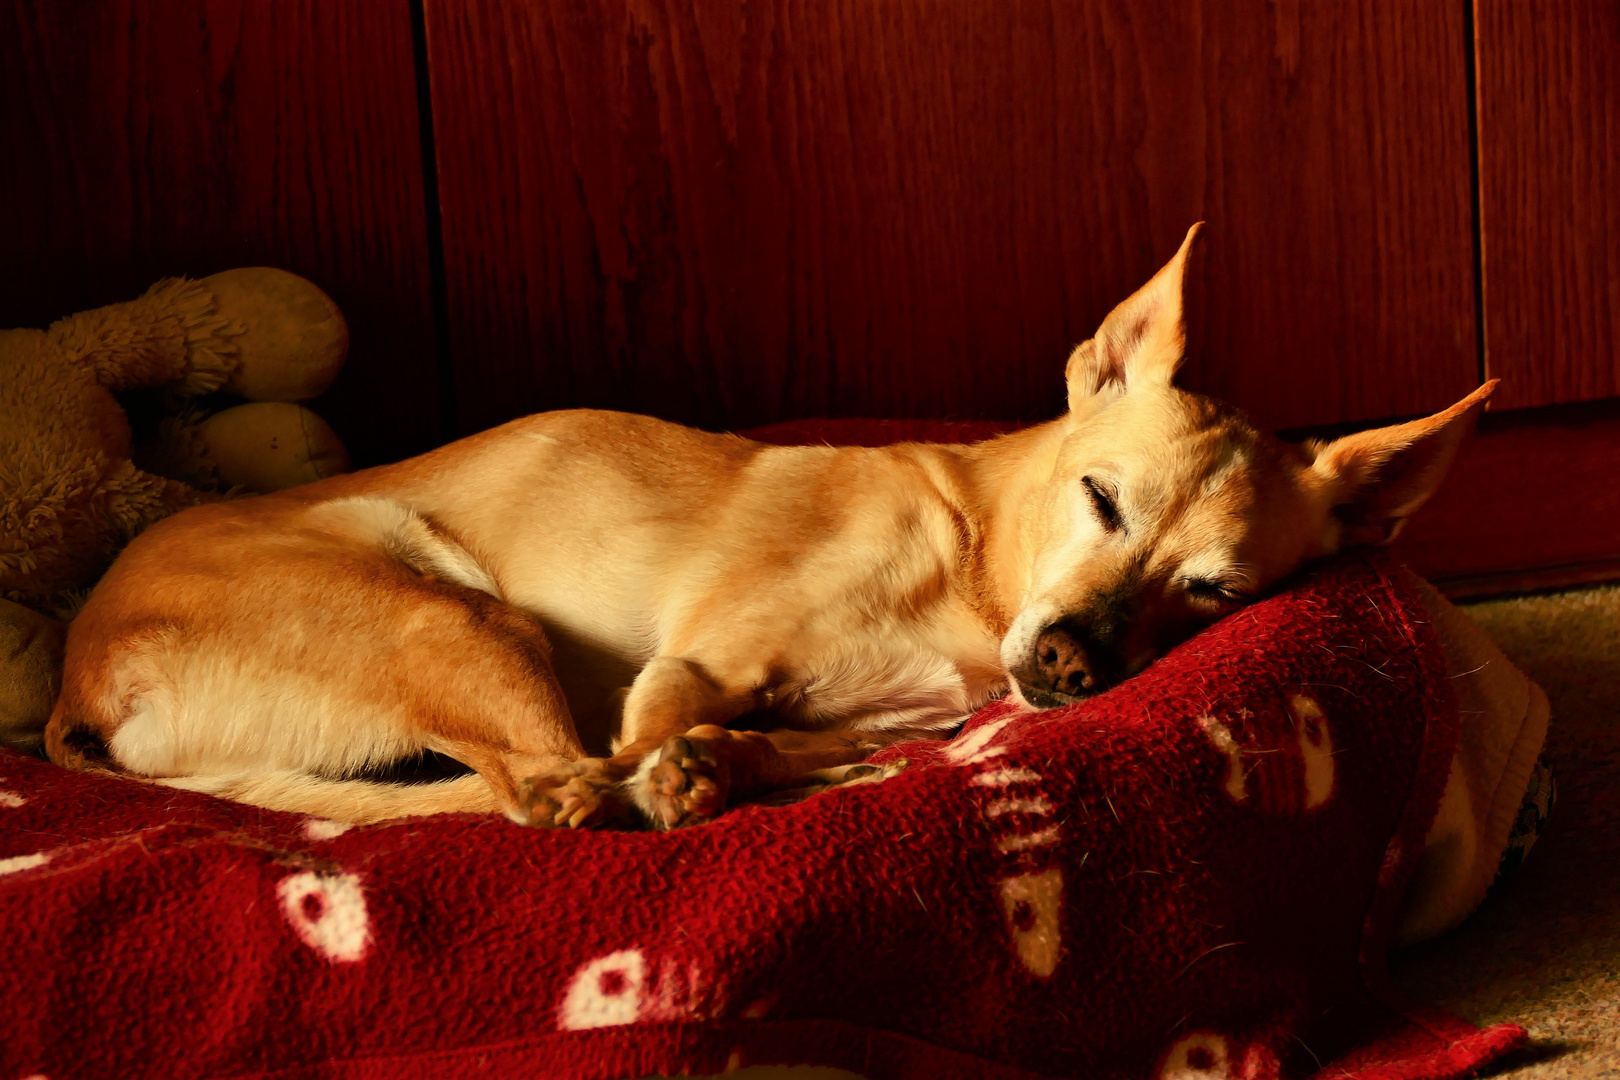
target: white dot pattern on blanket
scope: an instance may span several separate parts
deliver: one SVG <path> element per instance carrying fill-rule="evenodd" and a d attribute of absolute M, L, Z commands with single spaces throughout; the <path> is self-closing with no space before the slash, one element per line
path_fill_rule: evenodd
<path fill-rule="evenodd" d="M 559 1026 L 567 1031 L 634 1023 L 640 1017 L 645 978 L 645 960 L 640 950 L 628 949 L 611 953 L 586 963 L 575 974 L 560 1009 Z"/>
<path fill-rule="evenodd" d="M 1332 795 L 1335 779 L 1334 750 L 1327 719 L 1317 702 L 1308 696 L 1301 694 L 1293 697 L 1290 703 L 1296 722 L 1300 750 L 1305 770 L 1305 804 L 1307 808 L 1315 808 L 1325 804 Z"/>
<path fill-rule="evenodd" d="M 1037 873 L 1018 875 L 1000 881 L 1000 894 L 1005 917 L 1020 960 L 1031 973 L 1042 978 L 1050 976 L 1055 970 L 1061 954 L 1061 916 L 1062 875 L 1058 867 L 1050 867 Z"/>
<path fill-rule="evenodd" d="M 333 962 L 352 963 L 365 958 L 371 943 L 371 929 L 363 891 L 356 875 L 301 872 L 282 879 L 277 889 L 285 916 L 304 943 Z"/>
<path fill-rule="evenodd" d="M 1304 694 L 1292 694 L 1287 704 L 1294 723 L 1294 736 L 1300 769 L 1299 780 L 1290 780 L 1281 791 L 1259 783 L 1259 802 L 1268 809 L 1294 811 L 1313 810 L 1327 803 L 1332 795 L 1336 778 L 1333 743 L 1329 720 L 1316 700 Z M 1260 756 L 1294 749 L 1284 743 L 1279 746 L 1277 736 L 1251 731 L 1242 741 L 1229 723 L 1206 713 L 1195 720 L 1216 750 L 1227 759 L 1221 788 L 1237 804 L 1247 803 L 1251 797 L 1250 781 Z M 1236 720 L 1251 721 L 1255 715 L 1247 709 L 1239 709 L 1235 715 Z M 1274 768 L 1269 771 L 1274 775 L 1290 775 L 1287 770 Z"/>
<path fill-rule="evenodd" d="M 558 1027 L 566 1031 L 634 1023 L 638 1021 L 671 1021 L 699 1019 L 724 1013 L 724 989 L 697 964 L 667 955 L 650 961 L 642 949 L 623 949 L 589 961 L 576 970 L 558 1010 Z"/>
<path fill-rule="evenodd" d="M 0 859 L 0 875 L 13 873 L 35 868 L 48 862 L 51 857 L 51 852 L 38 852 L 4 859 Z"/>
<path fill-rule="evenodd" d="M 1039 866 L 1050 859 L 1048 848 L 1059 842 L 1061 827 L 1043 820 L 1055 814 L 1052 802 L 1040 791 L 1041 774 L 1030 768 L 1004 762 L 1011 746 L 991 744 L 1017 716 L 1011 716 L 986 724 L 954 742 L 944 750 L 946 758 L 959 764 L 983 766 L 969 778 L 971 786 L 982 790 L 986 800 L 980 805 L 980 814 L 996 834 L 993 847 L 998 854 L 1016 859 L 1019 870 L 996 882 L 1001 911 L 1016 956 L 1028 973 L 1044 979 L 1054 974 L 1062 956 L 1062 871 L 1056 865 Z"/>
<path fill-rule="evenodd" d="M 27 801 L 23 796 L 14 792 L 6 790 L 0 790 L 0 808 L 16 809 L 26 805 Z"/>
<path fill-rule="evenodd" d="M 947 759 L 958 764 L 976 764 L 1004 754 L 1005 747 L 990 747 L 990 741 L 1014 719 L 1009 717 L 985 724 L 967 735 L 954 740 L 942 751 Z"/>
<path fill-rule="evenodd" d="M 1227 774 L 1223 786 L 1227 794 L 1234 802 L 1243 803 L 1248 799 L 1247 787 L 1248 769 L 1244 762 L 1242 750 L 1237 743 L 1229 727 L 1213 716 L 1206 715 L 1198 717 L 1198 722 L 1215 747 L 1228 758 Z"/>
<path fill-rule="evenodd" d="M 1209 1032 L 1194 1032 L 1180 1039 L 1170 1047 L 1159 1075 L 1160 1080 L 1223 1080 L 1231 1076 L 1229 1042 L 1224 1036 Z"/>
<path fill-rule="evenodd" d="M 1278 1075 L 1277 1060 L 1274 1054 L 1260 1043 L 1251 1044 L 1241 1056 L 1227 1036 L 1206 1030 L 1192 1032 L 1170 1044 L 1155 1080 L 1255 1080 L 1260 1077 Z"/>

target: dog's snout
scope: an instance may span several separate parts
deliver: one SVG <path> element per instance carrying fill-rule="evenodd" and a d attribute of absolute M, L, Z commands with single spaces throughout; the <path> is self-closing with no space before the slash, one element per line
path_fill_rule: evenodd
<path fill-rule="evenodd" d="M 1105 674 L 1100 663 L 1095 637 L 1089 624 L 1070 617 L 1048 626 L 1038 636 L 1035 643 L 1034 666 L 1042 689 L 1073 697 L 1086 696 L 1103 688 Z"/>

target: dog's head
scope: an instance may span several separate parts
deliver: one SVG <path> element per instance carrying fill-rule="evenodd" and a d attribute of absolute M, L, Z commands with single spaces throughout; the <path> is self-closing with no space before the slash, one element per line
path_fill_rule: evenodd
<path fill-rule="evenodd" d="M 1328 443 L 1284 444 L 1226 405 L 1176 388 L 1171 381 L 1184 356 L 1184 282 L 1199 226 L 1193 226 L 1178 253 L 1149 283 L 1111 312 L 1092 339 L 1074 349 L 1067 366 L 1069 406 L 1050 481 L 1035 498 L 1023 522 L 1028 581 L 1022 608 L 1003 639 L 1002 658 L 1018 694 L 1029 704 L 1047 708 L 1094 694 L 1137 672 L 1175 643 L 1265 592 L 1305 563 L 1354 544 L 1387 544 L 1436 488 L 1496 383 L 1488 383 L 1451 408 L 1428 418 L 1348 436 Z"/>

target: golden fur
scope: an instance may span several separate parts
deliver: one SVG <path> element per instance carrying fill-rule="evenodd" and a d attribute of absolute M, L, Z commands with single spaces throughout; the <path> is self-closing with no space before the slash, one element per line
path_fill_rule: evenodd
<path fill-rule="evenodd" d="M 733 798 L 859 779 L 869 750 L 898 738 L 945 731 L 1004 691 L 1043 707 L 1096 692 L 1141 669 L 1168 646 L 1346 543 L 1387 541 L 1435 487 L 1492 387 L 1433 417 L 1315 446 L 1284 446 L 1231 409 L 1170 385 L 1184 348 L 1181 293 L 1197 226 L 1169 265 L 1114 312 L 1068 362 L 1070 413 L 1044 425 L 971 446 L 906 444 L 878 449 L 770 446 L 632 415 L 577 410 L 530 416 L 404 462 L 269 496 L 191 510 L 151 527 L 116 562 L 69 633 L 64 692 L 46 733 L 53 761 L 122 770 L 267 806 L 356 821 L 446 810 L 502 811 L 525 823 L 570 826 L 643 819 L 664 827 L 708 821 Z M 453 757 L 478 774 L 434 785 L 390 786 L 351 778 L 426 749 Z M 767 732 L 727 726 L 749 713 L 766 719 Z"/>

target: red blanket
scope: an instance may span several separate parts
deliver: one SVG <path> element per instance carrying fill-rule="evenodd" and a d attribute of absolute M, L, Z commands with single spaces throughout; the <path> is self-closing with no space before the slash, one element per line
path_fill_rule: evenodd
<path fill-rule="evenodd" d="M 993 705 L 950 741 L 899 745 L 880 759 L 909 764 L 887 781 L 826 793 L 791 808 L 741 807 L 710 826 L 664 834 L 524 830 L 497 818 L 450 816 L 347 829 L 124 779 L 68 772 L 9 752 L 0 756 L 0 912 L 9 937 L 0 967 L 0 1078 L 129 1076 L 628 1077 L 769 1063 L 823 1063 L 879 1077 L 1256 1078 L 1303 1075 L 1428 1078 L 1460 1076 L 1523 1041 L 1516 1026 L 1479 1031 L 1446 1016 L 1389 1007 L 1382 968 L 1385 934 L 1442 789 L 1459 724 L 1420 602 L 1380 561 L 1355 558 L 1222 622 L 1124 685 L 1084 704 L 1035 716 Z"/>

